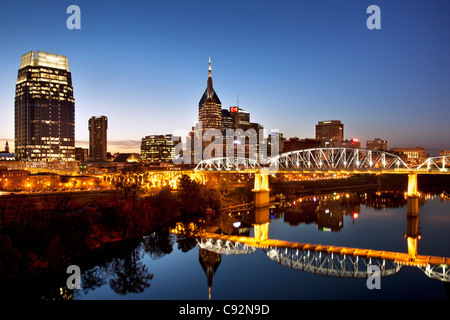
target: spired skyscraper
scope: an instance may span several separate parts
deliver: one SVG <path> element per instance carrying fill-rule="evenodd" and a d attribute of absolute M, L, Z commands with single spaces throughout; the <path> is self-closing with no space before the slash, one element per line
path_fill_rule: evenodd
<path fill-rule="evenodd" d="M 32 51 L 23 55 L 18 73 L 15 98 L 15 156 L 17 160 L 29 160 L 50 161 L 54 160 L 71 161 L 75 160 L 75 102 L 73 94 L 72 80 L 67 57 L 61 55 L 37 51 L 37 55 Z"/>
<path fill-rule="evenodd" d="M 213 88 L 212 76 L 211 67 L 211 59 L 209 59 L 209 67 L 208 74 L 207 87 L 199 103 L 199 122 L 201 123 L 202 129 L 215 129 L 222 130 L 222 107 L 221 102 Z"/>

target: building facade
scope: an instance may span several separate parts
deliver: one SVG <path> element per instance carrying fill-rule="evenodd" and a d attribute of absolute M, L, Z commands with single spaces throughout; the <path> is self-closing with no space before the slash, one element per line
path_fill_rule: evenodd
<path fill-rule="evenodd" d="M 199 110 L 198 119 L 201 124 L 203 130 L 211 129 L 215 129 L 222 130 L 222 107 L 221 102 L 216 93 L 213 87 L 211 65 L 211 60 L 209 60 L 209 67 L 208 72 L 207 87 L 202 97 L 199 102 Z"/>
<path fill-rule="evenodd" d="M 320 146 L 320 141 L 317 139 L 306 138 L 304 139 L 300 139 L 297 137 L 292 137 L 283 142 L 283 147 L 282 152 L 287 152 L 306 149 L 316 148 Z"/>
<path fill-rule="evenodd" d="M 330 120 L 326 121 L 319 121 L 315 128 L 316 130 L 316 139 L 321 141 L 321 146 L 328 147 L 333 145 L 333 143 L 343 141 L 344 133 L 344 126 L 340 120 Z"/>
<path fill-rule="evenodd" d="M 386 151 L 387 149 L 387 142 L 386 140 L 382 140 L 379 138 L 375 138 L 377 139 L 366 141 L 366 148 L 368 149 L 375 150 L 379 150 Z"/>
<path fill-rule="evenodd" d="M 50 161 L 54 160 L 71 161 L 75 160 L 75 102 L 73 93 L 72 80 L 67 57 L 60 55 L 38 51 L 32 51 L 22 56 L 22 58 L 16 85 L 15 102 L 15 156 L 17 160 L 31 160 Z"/>
<path fill-rule="evenodd" d="M 429 156 L 429 155 L 426 150 L 422 147 L 416 147 L 414 148 L 392 148 L 391 151 L 393 154 L 397 155 L 404 161 L 409 165 L 417 165 L 423 163 Z"/>
<path fill-rule="evenodd" d="M 153 163 L 165 163 L 172 162 L 172 160 L 175 155 L 175 146 L 181 142 L 181 137 L 175 137 L 170 134 L 165 135 L 152 135 L 142 138 L 141 145 L 141 159 L 146 162 Z"/>
<path fill-rule="evenodd" d="M 89 119 L 88 123 L 89 131 L 89 159 L 92 161 L 98 161 L 103 162 L 107 160 L 107 136 L 108 120 L 106 116 L 94 117 L 94 116 Z"/>

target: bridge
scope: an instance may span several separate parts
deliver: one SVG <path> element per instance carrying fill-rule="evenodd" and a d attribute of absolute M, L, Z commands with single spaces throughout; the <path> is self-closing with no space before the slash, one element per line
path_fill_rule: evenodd
<path fill-rule="evenodd" d="M 328 173 L 333 172 L 367 174 L 408 174 L 408 196 L 413 197 L 418 196 L 417 179 L 417 174 L 450 174 L 450 156 L 430 157 L 417 167 L 409 167 L 399 156 L 385 151 L 356 148 L 334 148 L 315 148 L 292 151 L 271 157 L 263 163 L 251 158 L 229 157 L 220 157 L 203 160 L 195 167 L 194 172 L 206 172 L 210 171 L 227 172 L 248 172 L 255 173 L 254 191 L 255 195 L 255 207 L 264 207 L 269 205 L 269 186 L 268 175 L 285 172 L 301 172 Z"/>
<path fill-rule="evenodd" d="M 218 157 L 200 161 L 194 169 L 170 170 L 158 170 L 133 173 L 126 173 L 122 176 L 116 173 L 101 174 L 95 175 L 104 187 L 109 187 L 118 179 L 122 179 L 127 182 L 134 182 L 146 189 L 158 188 L 166 186 L 176 189 L 178 180 L 182 175 L 186 175 L 202 183 L 206 181 L 209 172 L 228 173 L 250 173 L 268 175 L 279 173 L 320 173 L 369 174 L 450 174 L 450 156 L 431 157 L 416 167 L 410 167 L 398 156 L 385 151 L 356 148 L 313 148 L 288 152 L 259 161 L 251 158 L 235 157 Z"/>
<path fill-rule="evenodd" d="M 226 172 L 235 171 L 241 172 L 252 171 L 257 171 L 264 168 L 268 169 L 269 173 L 274 173 L 287 171 L 312 172 L 333 172 L 337 171 L 365 173 L 407 173 L 411 172 L 422 173 L 450 173 L 450 156 L 430 157 L 421 164 L 417 166 L 413 167 L 408 166 L 402 158 L 386 151 L 357 148 L 317 148 L 305 149 L 288 152 L 268 158 L 266 161 L 257 161 L 257 159 L 237 157 L 221 157 L 202 160 L 195 168 L 194 171 L 222 171 Z"/>

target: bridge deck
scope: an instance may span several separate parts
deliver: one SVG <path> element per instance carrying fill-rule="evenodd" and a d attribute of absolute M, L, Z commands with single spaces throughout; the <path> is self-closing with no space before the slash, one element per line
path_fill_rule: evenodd
<path fill-rule="evenodd" d="M 261 240 L 250 237 L 227 235 L 222 235 L 211 233 L 202 232 L 197 235 L 203 238 L 210 238 L 242 243 L 252 247 L 261 248 L 276 247 L 305 250 L 343 255 L 349 255 L 370 258 L 387 259 L 404 265 L 415 266 L 440 265 L 445 265 L 450 266 L 450 258 L 433 256 L 419 255 L 412 257 L 406 253 L 405 253 L 355 248 L 336 246 L 331 246 L 315 244 L 301 243 L 273 239 Z"/>

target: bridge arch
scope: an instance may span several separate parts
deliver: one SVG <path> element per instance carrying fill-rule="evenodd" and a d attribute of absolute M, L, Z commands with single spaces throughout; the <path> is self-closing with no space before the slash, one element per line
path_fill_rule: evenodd
<path fill-rule="evenodd" d="M 331 148 L 316 148 L 297 150 L 288 152 L 268 158 L 266 162 L 260 162 L 256 159 L 237 157 L 220 157 L 203 160 L 195 167 L 194 171 L 230 171 L 259 170 L 263 168 L 269 168 L 269 172 L 280 171 L 336 171 L 340 170 L 363 171 L 403 171 L 407 172 L 412 170 L 400 157 L 391 153 L 385 151 L 357 148 L 345 148 L 333 147 Z M 446 163 L 450 163 L 448 159 Z"/>
<path fill-rule="evenodd" d="M 447 156 L 441 156 L 431 157 L 426 160 L 415 169 L 418 171 L 424 171 L 428 172 L 433 171 L 444 172 L 448 172 L 450 167 L 450 155 L 445 155 Z"/>
<path fill-rule="evenodd" d="M 366 171 L 400 170 L 409 171 L 410 169 L 406 163 L 398 156 L 385 151 L 356 148 L 344 148 L 335 147 L 331 148 L 315 148 L 299 150 L 288 152 L 269 158 L 268 161 L 270 168 L 274 168 L 281 170 L 329 171 L 339 170 Z"/>
<path fill-rule="evenodd" d="M 252 170 L 256 170 L 262 168 L 257 160 L 249 158 L 237 157 L 219 157 L 203 160 L 197 165 L 194 171 L 213 171 L 211 170 L 220 171 L 231 171 Z"/>

